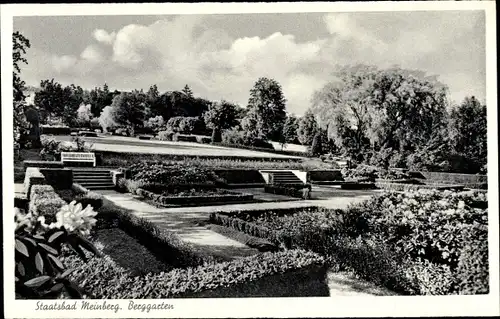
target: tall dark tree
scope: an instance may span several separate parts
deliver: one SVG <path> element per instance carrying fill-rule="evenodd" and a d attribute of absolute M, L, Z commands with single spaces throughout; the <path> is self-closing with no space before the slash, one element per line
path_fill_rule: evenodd
<path fill-rule="evenodd" d="M 453 108 L 450 113 L 450 121 L 449 130 L 451 146 L 454 153 L 463 157 L 467 164 L 466 170 L 470 173 L 484 172 L 486 170 L 487 158 L 487 110 L 486 106 L 481 104 L 474 96 L 470 97 L 466 97 L 462 103 L 457 107 Z"/>
<path fill-rule="evenodd" d="M 286 143 L 297 143 L 298 139 L 298 137 L 297 133 L 299 125 L 298 124 L 298 119 L 293 115 L 288 115 L 286 120 L 285 123 L 283 131 L 283 141 Z"/>
<path fill-rule="evenodd" d="M 204 113 L 204 120 L 207 127 L 212 129 L 212 142 L 221 142 L 221 134 L 222 130 L 230 128 L 237 124 L 236 119 L 236 109 L 235 105 L 226 101 L 220 101 L 212 104 L 208 110 L 208 111 Z"/>
<path fill-rule="evenodd" d="M 190 98 L 194 98 L 193 92 L 192 91 L 190 87 L 186 84 L 184 88 L 182 90 L 183 93 Z"/>
<path fill-rule="evenodd" d="M 141 128 L 144 124 L 144 120 L 146 104 L 146 95 L 144 92 L 136 90 L 132 92 L 123 92 L 119 95 L 115 96 L 111 105 L 113 112 L 112 116 L 117 125 L 126 127 L 129 131 L 130 135 L 134 136 L 136 129 Z"/>
<path fill-rule="evenodd" d="M 304 145 L 310 146 L 313 140 L 313 139 L 319 128 L 313 112 L 309 109 L 299 120 L 298 122 L 297 137 L 300 143 Z"/>
<path fill-rule="evenodd" d="M 13 113 L 13 117 L 14 139 L 17 140 L 20 133 L 26 126 L 26 122 L 24 113 L 25 101 L 25 82 L 20 78 L 21 70 L 20 65 L 23 63 L 28 64 L 27 60 L 24 56 L 28 48 L 30 48 L 30 41 L 18 32 L 14 32 L 13 35 L 13 81 L 13 104 L 14 108 Z"/>
<path fill-rule="evenodd" d="M 62 85 L 53 79 L 49 80 L 42 80 L 40 84 L 40 90 L 35 93 L 34 102 L 35 106 L 39 109 L 41 121 L 43 123 L 45 123 L 49 117 L 60 117 L 64 113 L 66 93 Z"/>
<path fill-rule="evenodd" d="M 286 100 L 283 94 L 281 86 L 277 81 L 267 78 L 259 78 L 250 92 L 250 97 L 248 103 L 248 113 L 253 113 L 252 115 L 248 114 L 246 115 L 255 117 L 257 124 L 256 128 L 259 132 L 262 135 L 269 139 L 278 140 L 282 132 L 286 117 L 285 106 Z"/>

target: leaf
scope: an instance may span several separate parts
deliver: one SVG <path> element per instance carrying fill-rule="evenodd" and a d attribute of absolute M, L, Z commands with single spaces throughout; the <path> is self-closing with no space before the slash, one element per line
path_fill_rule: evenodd
<path fill-rule="evenodd" d="M 74 283 L 68 280 L 65 280 L 65 287 L 71 299 L 82 299 L 82 296 L 83 294 L 80 288 Z"/>
<path fill-rule="evenodd" d="M 15 249 L 27 257 L 29 257 L 29 254 L 26 245 L 19 240 L 17 238 L 15 241 Z"/>
<path fill-rule="evenodd" d="M 72 249 L 72 250 L 76 252 L 82 260 L 86 262 L 87 260 L 87 258 L 85 254 L 79 246 L 71 244 L 70 246 Z"/>
<path fill-rule="evenodd" d="M 20 262 L 17 265 L 17 267 L 18 271 L 21 276 L 25 276 L 25 269 L 24 265 Z"/>
<path fill-rule="evenodd" d="M 39 245 L 43 248 L 48 252 L 54 255 L 58 255 L 58 251 L 53 248 L 45 244 L 40 243 Z"/>
<path fill-rule="evenodd" d="M 27 287 L 29 287 L 34 288 L 39 287 L 50 280 L 51 278 L 52 277 L 48 276 L 44 275 L 46 276 L 42 276 L 34 278 L 24 283 Z"/>
<path fill-rule="evenodd" d="M 45 240 L 45 238 L 43 236 L 39 235 L 33 235 L 33 238 L 41 240 Z"/>
<path fill-rule="evenodd" d="M 58 231 L 56 232 L 49 237 L 48 242 L 50 243 L 57 239 L 59 237 L 65 233 L 62 231 Z"/>
<path fill-rule="evenodd" d="M 59 270 L 63 270 L 64 268 L 64 267 L 60 260 L 56 257 L 52 255 L 48 255 L 48 258 L 54 263 L 57 268 L 59 268 Z"/>
<path fill-rule="evenodd" d="M 96 248 L 91 242 L 84 238 L 80 236 L 78 236 L 78 244 L 80 245 L 87 250 L 91 252 L 95 255 L 99 256 L 100 254 L 98 250 Z"/>
<path fill-rule="evenodd" d="M 37 244 L 33 239 L 25 237 L 22 238 L 22 239 L 27 241 L 30 242 L 35 248 L 37 245 Z"/>
<path fill-rule="evenodd" d="M 64 284 L 62 283 L 58 283 L 54 285 L 50 290 L 51 293 L 60 292 L 64 288 Z"/>
<path fill-rule="evenodd" d="M 38 251 L 35 257 L 35 264 L 38 271 L 43 274 L 43 270 L 44 264 L 43 260 L 39 252 Z"/>
<path fill-rule="evenodd" d="M 62 273 L 59 277 L 62 278 L 64 278 L 68 276 L 73 270 L 71 269 L 67 269 L 66 271 Z"/>

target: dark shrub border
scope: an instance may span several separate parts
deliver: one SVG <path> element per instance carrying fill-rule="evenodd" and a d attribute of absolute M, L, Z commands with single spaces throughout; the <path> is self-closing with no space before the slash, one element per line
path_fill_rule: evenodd
<path fill-rule="evenodd" d="M 371 183 L 367 182 L 366 183 L 352 182 L 345 182 L 341 184 L 341 189 L 352 190 L 374 189 L 376 188 L 376 187 L 375 183 Z"/>
<path fill-rule="evenodd" d="M 209 224 L 211 225 L 206 226 L 211 230 L 248 246 L 257 249 L 262 252 L 273 251 L 279 251 L 279 246 L 263 238 L 252 236 L 229 227 L 226 227 L 214 224 Z"/>
<path fill-rule="evenodd" d="M 55 126 L 41 126 L 41 134 L 52 135 L 70 135 L 71 131 L 71 128 L 69 127 Z"/>
<path fill-rule="evenodd" d="M 49 185 L 34 185 L 31 189 L 30 200 L 28 207 L 29 212 L 36 216 L 43 216 L 53 218 L 62 206 L 66 205 L 66 202 L 58 195 L 53 187 Z M 50 220 L 46 223 L 50 224 Z"/>
<path fill-rule="evenodd" d="M 154 200 L 154 201 L 164 205 L 177 205 L 203 203 L 223 202 L 248 201 L 253 199 L 253 194 L 242 194 L 238 193 L 230 194 L 213 195 L 203 196 L 189 196 L 177 197 L 163 196 L 140 188 L 136 191 L 138 195 Z"/>
<path fill-rule="evenodd" d="M 273 184 L 275 185 L 266 184 L 264 187 L 264 191 L 269 193 L 288 196 L 296 198 L 307 199 L 311 199 L 311 189 L 312 189 L 311 185 L 304 185 L 296 186 L 280 184 Z"/>
<path fill-rule="evenodd" d="M 186 135 L 178 134 L 174 134 L 173 137 L 173 141 L 191 142 L 197 142 L 196 136 L 192 135 Z"/>
<path fill-rule="evenodd" d="M 277 246 L 279 243 L 279 233 L 264 226 L 263 226 L 250 222 L 244 220 L 236 217 L 225 215 L 217 213 L 211 213 L 209 216 L 210 223 L 222 226 L 231 228 L 249 235 L 255 237 L 268 240 Z"/>
<path fill-rule="evenodd" d="M 86 263 L 72 255 L 63 258 L 63 262 L 71 269 L 76 269 L 69 275 L 72 280 L 82 283 L 82 287 L 94 298 L 103 299 L 147 299 L 170 298 L 223 297 L 247 297 L 328 296 L 328 289 L 325 282 L 326 270 L 323 257 L 311 252 L 300 250 L 290 250 L 276 253 L 269 252 L 220 263 L 211 263 L 194 268 L 184 269 L 175 269 L 169 272 L 132 277 L 122 268 L 115 263 L 108 256 L 92 258 Z"/>
<path fill-rule="evenodd" d="M 24 161 L 23 164 L 25 168 L 28 167 L 48 168 L 63 168 L 64 166 L 62 162 L 58 161 Z"/>
<path fill-rule="evenodd" d="M 466 187 L 464 185 L 442 184 L 409 184 L 378 182 L 374 184 L 377 188 L 396 191 L 404 191 L 411 190 L 426 189 L 449 190 L 454 190 L 461 191 Z"/>

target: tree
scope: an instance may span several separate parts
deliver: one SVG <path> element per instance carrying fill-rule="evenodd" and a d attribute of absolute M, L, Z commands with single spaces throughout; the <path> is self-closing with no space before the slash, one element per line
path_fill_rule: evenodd
<path fill-rule="evenodd" d="M 98 117 L 101 113 L 104 108 L 112 103 L 113 99 L 119 92 L 115 91 L 114 93 L 110 92 L 107 84 L 105 83 L 102 89 L 100 87 L 96 87 L 89 92 L 85 94 L 85 98 L 84 103 L 91 105 L 91 111 L 94 117 Z"/>
<path fill-rule="evenodd" d="M 248 103 L 248 116 L 254 117 L 256 121 L 256 128 L 262 136 L 264 136 L 269 139 L 277 140 L 282 133 L 286 117 L 285 106 L 286 100 L 284 97 L 280 84 L 275 80 L 266 78 L 259 78 L 250 92 L 250 97 Z"/>
<path fill-rule="evenodd" d="M 194 98 L 193 92 L 192 91 L 190 87 L 186 84 L 182 91 L 187 96 L 190 98 Z"/>
<path fill-rule="evenodd" d="M 337 146 L 343 148 L 345 152 L 359 160 L 368 160 L 366 154 L 372 154 L 384 149 L 392 149 L 399 153 L 411 152 L 419 147 L 431 138 L 432 133 L 441 128 L 444 124 L 446 105 L 446 87 L 437 81 L 435 77 L 429 77 L 424 72 L 402 69 L 397 67 L 381 70 L 371 66 L 358 65 L 341 68 L 335 73 L 337 80 L 326 85 L 320 90 L 314 93 L 312 101 L 312 110 L 318 117 L 322 125 L 329 125 L 329 134 L 335 142 Z"/>
<path fill-rule="evenodd" d="M 42 80 L 40 84 L 40 90 L 35 93 L 34 102 L 35 106 L 40 110 L 40 115 L 42 123 L 46 122 L 48 118 L 55 116 L 60 116 L 64 113 L 65 97 L 65 93 L 63 88 L 61 84 L 52 79 L 50 80 Z"/>
<path fill-rule="evenodd" d="M 25 100 L 24 89 L 25 91 L 25 83 L 20 76 L 21 70 L 20 65 L 21 63 L 28 64 L 27 60 L 24 56 L 28 48 L 30 48 L 30 41 L 18 32 L 13 32 L 13 51 L 12 55 L 13 59 L 13 116 L 14 140 L 17 141 L 21 133 L 26 127 L 26 123 L 24 114 Z"/>
<path fill-rule="evenodd" d="M 208 110 L 203 115 L 205 123 L 207 127 L 212 129 L 212 142 L 221 142 L 221 134 L 222 130 L 230 128 L 237 124 L 236 119 L 236 106 L 233 104 L 226 101 L 221 101 L 212 104 Z"/>
<path fill-rule="evenodd" d="M 449 132 L 452 150 L 454 153 L 463 157 L 467 163 L 467 167 L 463 167 L 466 173 L 479 173 L 483 167 L 486 167 L 487 161 L 487 110 L 486 106 L 481 104 L 474 96 L 470 97 L 466 97 L 462 103 L 457 107 L 453 108 L 450 113 Z"/>
<path fill-rule="evenodd" d="M 311 155 L 316 156 L 322 155 L 323 151 L 322 146 L 322 137 L 320 132 L 318 132 L 314 135 L 313 140 L 311 146 Z"/>
<path fill-rule="evenodd" d="M 298 123 L 298 119 L 293 115 L 289 115 L 286 119 L 284 126 L 283 133 L 282 135 L 285 143 L 296 143 L 298 139 L 297 133 L 299 125 Z"/>
<path fill-rule="evenodd" d="M 114 118 L 114 110 L 112 105 L 109 105 L 104 108 L 101 113 L 98 119 L 100 125 L 103 129 L 104 133 L 111 129 L 114 129 L 117 125 L 117 124 Z"/>
<path fill-rule="evenodd" d="M 76 86 L 72 84 L 72 85 L 68 86 L 63 89 L 64 106 L 62 112 L 61 117 L 64 123 L 69 126 L 73 126 L 77 125 L 77 118 L 75 118 L 75 114 L 84 101 L 84 91 L 80 86 Z"/>
<path fill-rule="evenodd" d="M 81 103 L 77 111 L 77 121 L 80 125 L 85 126 L 89 126 L 90 122 L 92 118 L 91 105 L 89 104 L 85 104 Z"/>
<path fill-rule="evenodd" d="M 158 116 L 150 118 L 146 121 L 145 120 L 144 126 L 151 129 L 153 132 L 157 133 L 162 130 L 165 126 L 165 122 L 162 116 Z"/>
<path fill-rule="evenodd" d="M 144 116 L 145 116 L 146 96 L 142 91 L 134 91 L 129 93 L 127 92 L 123 92 L 114 98 L 112 104 L 114 121 L 120 126 L 125 126 L 130 131 L 130 135 L 134 137 L 136 129 L 143 126 Z"/>
<path fill-rule="evenodd" d="M 308 109 L 298 122 L 297 137 L 299 141 L 302 145 L 307 145 L 307 146 L 311 145 L 314 137 L 318 130 L 318 125 L 312 110 Z"/>

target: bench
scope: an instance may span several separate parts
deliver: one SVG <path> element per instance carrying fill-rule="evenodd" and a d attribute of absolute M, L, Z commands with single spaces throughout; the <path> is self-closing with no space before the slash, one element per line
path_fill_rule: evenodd
<path fill-rule="evenodd" d="M 96 165 L 96 158 L 94 153 L 88 153 L 68 152 L 61 152 L 61 162 L 89 162 L 93 163 L 94 168 Z"/>

